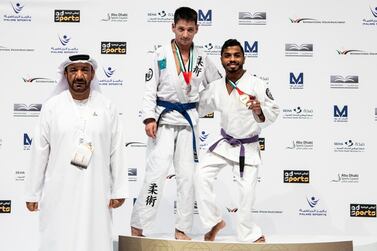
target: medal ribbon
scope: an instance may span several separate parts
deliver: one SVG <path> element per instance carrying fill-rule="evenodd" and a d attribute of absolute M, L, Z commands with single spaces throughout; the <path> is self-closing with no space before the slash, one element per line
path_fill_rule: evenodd
<path fill-rule="evenodd" d="M 184 63 L 183 58 L 180 51 L 178 46 L 175 41 L 176 54 L 179 62 L 180 68 L 183 74 L 186 84 L 189 85 L 191 80 L 192 75 L 193 63 L 193 46 L 191 46 L 189 54 L 188 69 L 187 71 Z"/>
<path fill-rule="evenodd" d="M 237 80 L 236 83 L 235 83 L 229 79 L 226 80 L 230 83 L 234 90 L 235 88 L 240 96 L 246 93 L 244 93 L 244 92 L 240 90 L 237 86 L 237 82 L 238 82 Z"/>

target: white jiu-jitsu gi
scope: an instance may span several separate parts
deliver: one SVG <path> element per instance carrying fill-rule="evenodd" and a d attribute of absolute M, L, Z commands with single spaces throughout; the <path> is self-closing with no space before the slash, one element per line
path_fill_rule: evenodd
<path fill-rule="evenodd" d="M 222 168 L 233 168 L 233 172 L 236 179 L 238 188 L 240 192 L 240 199 L 237 212 L 238 216 L 237 232 L 237 236 L 240 241 L 245 241 L 252 242 L 258 239 L 262 234 L 260 227 L 253 222 L 251 212 L 255 194 L 254 190 L 257 182 L 257 178 L 258 168 L 261 163 L 259 145 L 258 141 L 254 143 L 244 144 L 245 150 L 245 165 L 243 178 L 240 178 L 239 160 L 240 152 L 240 146 L 233 146 L 224 140 L 221 140 L 212 152 L 208 151 L 202 159 L 198 166 L 196 176 L 196 198 L 198 203 L 199 215 L 205 227 L 211 228 L 222 220 L 220 210 L 216 205 L 216 199 L 213 189 L 213 183 L 217 175 Z M 240 101 L 239 94 L 235 89 L 229 94 L 226 87 L 225 78 L 220 79 L 210 84 L 208 88 L 201 93 L 199 111 L 200 114 L 206 114 L 212 111 L 217 111 L 221 113 L 221 127 L 226 133 L 234 138 L 239 139 L 249 138 L 255 135 L 259 135 L 262 129 L 275 121 L 279 113 L 279 109 L 274 100 L 265 82 L 260 79 L 245 72 L 239 81 L 239 85 L 249 86 L 248 93 L 255 94 L 256 99 L 260 101 L 262 110 L 266 120 L 262 123 L 259 118 Z"/>
<path fill-rule="evenodd" d="M 191 230 L 194 205 L 193 174 L 194 174 L 193 140 L 192 130 L 187 120 L 178 111 L 172 111 L 162 115 L 157 132 L 156 139 L 149 138 L 146 155 L 146 166 L 144 182 L 134 207 L 131 219 L 131 226 L 141 229 L 145 229 L 150 227 L 156 215 L 168 171 L 172 163 L 175 169 L 177 188 L 177 214 L 175 227 L 179 230 L 186 232 Z M 174 56 L 171 45 L 169 44 L 156 50 L 153 61 L 146 76 L 146 86 L 142 110 L 142 119 L 154 118 L 156 122 L 164 108 L 156 104 L 157 99 L 174 103 L 190 103 L 199 101 L 199 89 L 201 85 L 206 86 L 211 82 L 222 77 L 217 69 L 204 52 L 194 46 L 193 53 L 193 61 L 192 78 L 189 87 L 185 82 L 182 72 L 178 75 Z M 196 108 L 187 111 L 191 119 L 195 133 L 199 116 Z"/>
<path fill-rule="evenodd" d="M 68 89 L 51 98 L 43 105 L 32 143 L 32 162 L 30 170 L 27 174 L 27 201 L 39 202 L 40 224 L 41 239 L 40 244 L 40 251 L 112 251 L 112 211 L 109 207 L 110 199 L 127 198 L 128 173 L 125 167 L 122 131 L 117 111 L 113 104 L 100 93 L 92 89 L 89 98 L 83 102 L 74 100 Z M 85 141 L 90 141 L 93 148 L 92 158 L 87 168 L 79 168 L 70 164 L 79 142 L 79 138 L 84 135 Z"/>

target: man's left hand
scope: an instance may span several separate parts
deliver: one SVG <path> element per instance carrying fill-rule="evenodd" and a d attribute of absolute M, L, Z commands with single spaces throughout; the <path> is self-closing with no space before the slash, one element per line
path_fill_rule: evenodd
<path fill-rule="evenodd" d="M 109 208 L 117 208 L 121 206 L 125 201 L 125 199 L 123 198 L 119 198 L 121 199 L 110 199 L 109 206 Z"/>

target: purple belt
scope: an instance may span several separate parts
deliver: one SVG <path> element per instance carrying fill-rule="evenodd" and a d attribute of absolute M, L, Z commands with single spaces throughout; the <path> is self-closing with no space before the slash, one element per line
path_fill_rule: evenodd
<path fill-rule="evenodd" d="M 224 129 L 222 127 L 221 131 L 221 135 L 224 137 L 217 141 L 211 146 L 209 147 L 209 151 L 213 151 L 216 147 L 220 141 L 224 140 L 233 146 L 237 146 L 240 145 L 239 165 L 240 169 L 240 176 L 242 179 L 243 175 L 245 162 L 245 149 L 243 144 L 253 143 L 258 141 L 259 139 L 259 135 L 255 135 L 251 137 L 247 138 L 239 139 L 234 138 L 226 133 Z"/>

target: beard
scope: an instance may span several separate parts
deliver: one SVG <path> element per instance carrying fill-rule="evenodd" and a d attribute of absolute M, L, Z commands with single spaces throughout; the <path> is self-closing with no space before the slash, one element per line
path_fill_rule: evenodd
<path fill-rule="evenodd" d="M 227 72 L 232 73 L 238 72 L 239 71 L 243 69 L 242 66 L 242 64 L 236 63 L 230 63 L 226 64 L 224 68 L 225 68 Z"/>
<path fill-rule="evenodd" d="M 86 91 L 89 87 L 88 81 L 84 79 L 82 80 L 74 80 L 70 83 L 69 84 L 70 88 L 74 91 L 78 93 L 82 93 Z"/>

